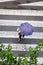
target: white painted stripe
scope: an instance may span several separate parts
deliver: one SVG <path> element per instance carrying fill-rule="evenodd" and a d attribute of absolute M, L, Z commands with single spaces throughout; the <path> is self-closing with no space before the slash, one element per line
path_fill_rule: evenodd
<path fill-rule="evenodd" d="M 41 58 L 40 56 L 38 59 L 37 57 L 38 63 L 38 64 L 42 64 L 43 62 L 43 57 Z"/>
<path fill-rule="evenodd" d="M 21 6 L 43 6 L 43 1 L 39 1 L 39 2 L 28 3 L 20 4 L 18 5 Z"/>
<path fill-rule="evenodd" d="M 43 57 L 39 57 L 37 58 L 38 62 L 37 61 L 38 65 L 39 65 L 43 63 Z M 29 61 L 29 58 L 28 59 Z"/>
<path fill-rule="evenodd" d="M 43 21 L 34 21 L 22 20 L 0 20 L 0 26 L 20 26 L 21 23 L 27 22 L 34 26 L 35 27 L 43 27 Z"/>
<path fill-rule="evenodd" d="M 17 32 L 13 31 L 0 31 L 0 38 L 18 38 L 18 36 Z M 43 32 L 35 32 L 31 35 L 27 36 L 24 37 L 26 38 L 37 39 L 43 39 Z"/>
<path fill-rule="evenodd" d="M 1 37 L 6 38 L 4 37 L 8 38 L 18 38 L 18 35 L 17 32 L 13 31 L 0 31 L 0 39 Z M 17 37 L 16 37 L 16 36 L 17 36 Z"/>
<path fill-rule="evenodd" d="M 14 0 L 0 0 L 0 2 L 4 2 L 11 1 L 16 1 Z"/>
<path fill-rule="evenodd" d="M 43 63 L 43 57 L 38 57 L 37 60 L 38 60 L 37 64 L 39 65 Z M 30 60 L 28 57 L 28 62 Z M 22 57 L 21 57 L 21 58 L 25 59 Z"/>
<path fill-rule="evenodd" d="M 14 10 L 4 9 L 0 9 L 0 15 L 15 15 L 28 16 L 43 16 L 43 10 Z"/>
<path fill-rule="evenodd" d="M 12 51 L 28 51 L 30 46 L 33 48 L 34 48 L 38 45 L 36 44 L 16 44 L 10 43 L 10 44 L 12 47 Z M 7 47 L 9 43 L 3 43 L 3 44 L 5 47 L 6 48 Z M 43 49 L 40 50 L 43 51 Z"/>

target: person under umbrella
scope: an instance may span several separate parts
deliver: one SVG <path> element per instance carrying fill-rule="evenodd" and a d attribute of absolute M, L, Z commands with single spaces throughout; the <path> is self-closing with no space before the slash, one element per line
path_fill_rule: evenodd
<path fill-rule="evenodd" d="M 19 40 L 18 41 L 22 40 L 21 39 L 22 36 L 24 39 L 24 35 L 21 33 L 19 28 L 17 28 L 17 31 L 19 36 Z"/>
<path fill-rule="evenodd" d="M 28 35 L 32 35 L 32 34 L 34 31 L 34 29 L 32 25 L 27 22 L 23 23 L 22 23 L 17 30 L 18 31 L 19 39 L 20 41 L 22 36 L 23 36 L 23 37 Z"/>

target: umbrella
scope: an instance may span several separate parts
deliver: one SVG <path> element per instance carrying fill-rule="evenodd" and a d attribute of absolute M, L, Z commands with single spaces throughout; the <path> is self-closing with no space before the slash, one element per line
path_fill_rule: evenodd
<path fill-rule="evenodd" d="M 22 34 L 25 35 L 32 35 L 32 34 L 34 31 L 34 29 L 32 25 L 26 22 L 24 23 L 22 23 L 19 28 Z"/>

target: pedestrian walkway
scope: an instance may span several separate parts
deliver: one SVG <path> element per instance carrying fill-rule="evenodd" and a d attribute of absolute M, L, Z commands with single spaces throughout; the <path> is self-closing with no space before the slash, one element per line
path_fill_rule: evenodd
<path fill-rule="evenodd" d="M 28 53 L 28 49 L 31 45 L 32 48 L 35 48 L 36 47 L 39 40 L 42 39 L 43 39 L 43 10 L 14 10 L 8 9 L 10 10 L 6 9 L 8 10 L 4 9 L 0 9 L 0 42 L 2 42 L 5 46 L 6 48 L 8 44 L 11 44 L 13 53 L 16 54 L 18 54 L 20 56 L 24 56 L 25 53 Z M 27 22 L 31 24 L 32 26 L 33 24 L 34 30 L 33 34 L 29 36 L 25 36 L 25 38 L 20 41 L 18 41 L 18 35 L 16 31 L 16 30 L 20 25 L 21 23 L 25 23 L 23 22 Z M 38 58 L 38 64 L 41 64 L 43 61 L 43 50 L 42 48 Z M 41 59 L 41 63 L 40 61 Z"/>

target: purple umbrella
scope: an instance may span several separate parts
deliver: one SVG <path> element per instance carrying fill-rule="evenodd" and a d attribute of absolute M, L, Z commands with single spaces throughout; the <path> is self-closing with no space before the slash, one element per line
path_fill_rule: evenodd
<path fill-rule="evenodd" d="M 23 35 L 32 35 L 32 34 L 34 31 L 34 29 L 32 25 L 26 22 L 27 23 L 22 23 L 19 28 L 20 28 L 20 30 Z"/>

